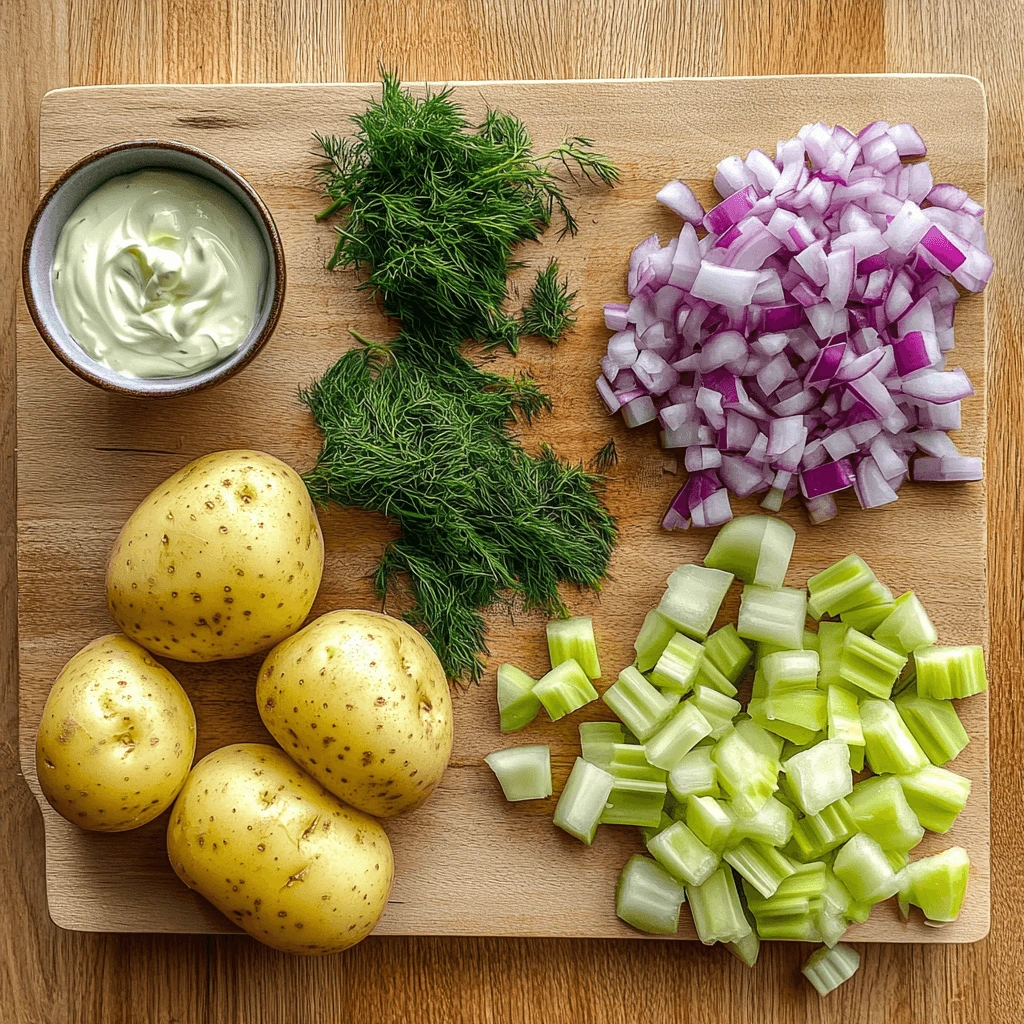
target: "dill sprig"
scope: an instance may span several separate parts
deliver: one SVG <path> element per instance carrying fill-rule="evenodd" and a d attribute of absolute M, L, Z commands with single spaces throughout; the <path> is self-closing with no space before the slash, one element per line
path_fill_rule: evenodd
<path fill-rule="evenodd" d="M 578 293 L 569 291 L 568 277 L 559 279 L 559 267 L 556 260 L 552 259 L 546 268 L 538 274 L 528 304 L 522 308 L 522 334 L 544 338 L 553 344 L 557 344 L 565 332 L 576 323 L 574 302 Z"/>
<path fill-rule="evenodd" d="M 324 437 L 316 466 L 304 479 L 315 501 L 376 510 L 397 523 L 402 535 L 386 548 L 373 579 L 382 600 L 404 581 L 412 603 L 405 617 L 424 630 L 450 677 L 479 679 L 486 645 L 482 609 L 504 601 L 554 616 L 567 614 L 558 585 L 600 586 L 616 539 L 616 524 L 601 501 L 602 477 L 562 460 L 545 445 L 535 457 L 524 451 L 515 428 L 551 408 L 549 396 L 527 375 L 501 376 L 477 367 L 460 352 L 466 339 L 515 351 L 528 325 L 554 341 L 571 319 L 573 298 L 554 264 L 543 272 L 522 320 L 504 310 L 516 243 L 537 239 L 557 211 L 569 232 L 576 230 L 556 166 L 576 177 L 613 185 L 619 172 L 583 138 L 570 138 L 544 157 L 533 155 L 531 138 L 518 118 L 492 110 L 478 127 L 469 126 L 448 89 L 415 100 L 386 74 L 381 98 L 356 117 L 353 137 L 317 136 L 326 159 L 320 177 L 329 203 L 320 217 L 342 217 L 331 267 L 351 267 L 376 294 L 385 313 L 401 320 L 401 331 L 392 342 L 367 342 L 348 352 L 302 395 Z"/>
<path fill-rule="evenodd" d="M 618 464 L 618 454 L 616 444 L 614 438 L 610 438 L 608 442 L 597 451 L 593 457 L 592 464 L 597 472 L 603 474 Z"/>

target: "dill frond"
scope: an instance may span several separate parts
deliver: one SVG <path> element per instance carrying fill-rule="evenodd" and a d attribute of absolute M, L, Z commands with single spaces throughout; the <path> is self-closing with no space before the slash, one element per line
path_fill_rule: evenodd
<path fill-rule="evenodd" d="M 569 291 L 568 277 L 559 280 L 559 265 L 553 258 L 545 269 L 538 274 L 528 304 L 522 309 L 522 334 L 546 338 L 551 344 L 558 344 L 565 332 L 576 323 L 574 302 L 578 293 Z"/>
<path fill-rule="evenodd" d="M 592 462 L 597 472 L 604 473 L 618 464 L 618 455 L 615 440 L 612 438 L 595 453 Z"/>

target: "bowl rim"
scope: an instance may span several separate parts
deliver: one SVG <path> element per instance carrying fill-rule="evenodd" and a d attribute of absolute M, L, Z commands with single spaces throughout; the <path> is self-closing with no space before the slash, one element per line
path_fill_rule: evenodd
<path fill-rule="evenodd" d="M 138 139 L 110 145 L 91 152 L 64 170 L 39 201 L 28 226 L 22 251 L 22 286 L 29 313 L 38 332 L 48 347 L 61 363 L 85 381 L 106 391 L 137 398 L 171 398 L 194 393 L 229 379 L 248 365 L 263 348 L 278 324 L 283 305 L 287 278 L 283 245 L 272 214 L 256 190 L 244 177 L 223 161 L 202 149 L 176 141 L 156 139 Z M 197 158 L 231 180 L 248 198 L 263 223 L 274 255 L 273 298 L 266 321 L 259 333 L 240 357 L 237 351 L 209 369 L 218 371 L 205 380 L 185 383 L 187 375 L 183 375 L 181 387 L 166 387 L 158 391 L 143 390 L 131 386 L 129 377 L 120 378 L 125 382 L 109 380 L 99 376 L 69 355 L 53 336 L 40 313 L 29 268 L 36 234 L 43 215 L 57 194 L 71 177 L 90 164 L 116 153 L 135 149 L 160 149 L 178 152 Z M 160 380 L 175 380 L 171 377 Z"/>

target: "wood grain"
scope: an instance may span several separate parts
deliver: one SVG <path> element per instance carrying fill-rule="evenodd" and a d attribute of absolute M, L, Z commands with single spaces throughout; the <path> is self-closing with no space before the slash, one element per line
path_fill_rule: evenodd
<path fill-rule="evenodd" d="M 323 270 L 332 232 L 313 220 L 318 198 L 309 189 L 309 139 L 362 109 L 372 86 L 140 87 L 61 90 L 45 97 L 41 113 L 41 191 L 87 152 L 135 136 L 171 137 L 209 151 L 243 174 L 263 196 L 279 225 L 289 271 L 288 297 L 274 341 L 251 368 L 218 389 L 182 400 L 141 402 L 100 394 L 58 366 L 28 320 L 19 321 L 18 389 L 19 609 L 22 767 L 34 786 L 34 734 L 49 687 L 67 658 L 110 626 L 101 581 L 113 536 L 146 493 L 187 461 L 222 447 L 265 447 L 302 469 L 312 465 L 319 439 L 296 393 L 335 360 L 350 329 L 370 337 L 390 329 L 352 277 Z M 519 113 L 545 152 L 565 133 L 592 135 L 624 172 L 614 192 L 586 190 L 575 199 L 581 230 L 576 238 L 523 250 L 531 274 L 554 251 L 579 290 L 581 317 L 571 339 L 557 348 L 530 346 L 519 360 L 495 359 L 498 366 L 526 366 L 552 394 L 556 411 L 526 435 L 529 446 L 545 441 L 570 458 L 587 460 L 612 430 L 621 457 L 607 494 L 622 534 L 603 593 L 572 598 L 573 610 L 593 616 L 607 672 L 602 688 L 632 659 L 632 641 L 675 564 L 702 556 L 710 537 L 664 533 L 657 524 L 680 479 L 665 470 L 654 427 L 633 432 L 608 416 L 588 386 L 607 341 L 601 302 L 623 297 L 624 270 L 632 244 L 652 231 L 675 232 L 678 222 L 651 197 L 673 175 L 693 183 L 704 203 L 711 203 L 710 171 L 722 156 L 757 145 L 770 150 L 785 105 L 784 133 L 818 117 L 858 128 L 875 117 L 912 121 L 928 140 L 935 179 L 956 181 L 985 203 L 985 106 L 979 83 L 966 77 L 830 77 L 650 81 L 464 84 L 456 91 L 471 120 L 498 104 Z M 585 850 L 550 825 L 554 799 L 508 808 L 482 758 L 493 749 L 525 742 L 551 743 L 557 794 L 579 750 L 577 717 L 535 724 L 512 739 L 499 735 L 494 708 L 493 666 L 512 660 L 537 678 L 547 666 L 542 616 L 489 614 L 490 669 L 483 684 L 456 695 L 456 745 L 446 782 L 422 811 L 387 824 L 396 855 L 396 885 L 377 934 L 430 934 L 642 937 L 612 914 L 615 879 L 628 856 L 641 848 L 635 829 L 604 829 L 592 849 Z M 924 601 L 946 643 L 987 640 L 984 487 L 907 487 L 898 504 L 865 517 L 846 494 L 840 519 L 815 530 L 797 508 L 788 516 L 800 532 L 790 580 L 801 583 L 847 549 L 856 549 L 897 592 L 912 588 Z M 181 885 L 165 860 L 162 818 L 142 829 L 116 836 L 87 833 L 63 821 L 43 800 L 50 914 L 63 927 L 94 931 L 233 931 L 229 923 Z M 918 855 L 961 843 L 972 857 L 971 895 L 957 924 L 941 929 L 901 922 L 892 900 L 849 934 L 852 940 L 947 942 L 976 941 L 988 932 L 988 710 L 984 695 L 959 708 L 973 742 L 952 767 L 972 778 L 972 798 L 952 833 L 927 838 Z M 266 738 L 251 695 L 258 659 L 215 666 L 169 665 L 193 698 L 199 725 L 199 756 L 226 743 Z M 368 578 L 391 531 L 379 517 L 336 510 L 324 517 L 329 562 L 313 615 L 342 606 L 377 607 Z M 984 449 L 984 297 L 959 304 L 956 360 L 977 384 L 957 440 L 967 455 Z M 638 110 L 676 111 L 639 138 L 633 129 Z M 695 938 L 688 914 L 679 937 Z M 597 703 L 585 715 L 609 717 Z M 722 612 L 734 617 L 737 593 Z M 719 110 L 738 112 L 723 123 Z"/>
<path fill-rule="evenodd" d="M 843 989 L 821 1002 L 797 974 L 806 949 L 778 945 L 765 950 L 756 971 L 748 972 L 723 952 L 675 944 L 592 941 L 371 939 L 342 958 L 300 965 L 237 938 L 91 936 L 61 932 L 45 916 L 40 817 L 17 772 L 13 508 L 13 324 L 18 291 L 16 257 L 36 193 L 35 120 L 42 93 L 58 85 L 131 81 L 195 81 L 200 47 L 230 55 L 236 44 L 224 27 L 177 15 L 173 4 L 96 0 L 4 0 L 0 13 L 3 155 L 0 171 L 9 208 L 3 223 L 3 312 L 8 341 L 0 354 L 0 423 L 4 423 L 1 522 L 6 530 L 0 565 L 4 644 L 0 852 L 4 906 L 0 921 L 0 1017 L 17 1022 L 333 1022 L 360 1017 L 376 1021 L 609 1021 L 683 1018 L 689 1021 L 968 1023 L 1021 1021 L 1020 965 L 1024 960 L 1024 904 L 1014 867 L 1024 859 L 1024 654 L 1019 626 L 1024 602 L 1024 517 L 1019 499 L 1024 370 L 1018 327 L 1024 316 L 1024 254 L 1017 236 L 1024 217 L 1022 6 L 1020 0 L 887 0 L 869 27 L 852 4 L 821 0 L 684 3 L 603 0 L 473 3 L 302 3 L 302 44 L 249 53 L 246 71 L 261 79 L 333 81 L 368 79 L 382 57 L 402 53 L 408 78 L 463 78 L 559 75 L 806 73 L 825 70 L 960 72 L 979 76 L 986 84 L 990 113 L 990 235 L 1000 268 L 989 292 L 990 336 L 989 498 L 993 677 L 1000 712 L 993 717 L 993 842 L 995 911 L 990 939 L 968 946 L 861 946 L 862 970 Z M 280 37 L 301 5 L 295 0 L 252 0 L 228 4 L 234 22 L 264 24 L 270 41 Z M 551 29 L 552 19 L 578 27 L 561 39 Z M 737 32 L 745 18 L 764 26 L 756 33 Z"/>

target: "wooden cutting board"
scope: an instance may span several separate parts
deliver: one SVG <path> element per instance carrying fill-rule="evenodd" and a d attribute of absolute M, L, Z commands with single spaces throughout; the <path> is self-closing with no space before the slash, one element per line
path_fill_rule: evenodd
<path fill-rule="evenodd" d="M 112 87 L 60 90 L 45 97 L 40 116 L 41 191 L 71 163 L 101 146 L 134 138 L 167 138 L 197 145 L 231 164 L 259 190 L 277 220 L 288 258 L 287 300 L 275 338 L 250 368 L 214 391 L 170 401 L 135 401 L 96 391 L 65 370 L 46 349 L 22 308 L 18 326 L 18 507 L 21 760 L 35 794 L 34 735 L 48 689 L 67 658 L 110 627 L 103 590 L 104 561 L 120 526 L 149 490 L 189 460 L 216 449 L 262 448 L 305 470 L 315 459 L 319 436 L 296 395 L 350 346 L 349 329 L 380 338 L 392 330 L 349 274 L 324 271 L 334 234 L 312 220 L 320 205 L 312 185 L 313 131 L 341 133 L 375 90 L 373 85 Z M 557 349 L 529 343 L 516 365 L 535 374 L 555 398 L 555 411 L 528 433 L 527 445 L 549 440 L 566 457 L 587 461 L 612 434 L 621 455 L 606 496 L 623 532 L 604 592 L 569 597 L 577 613 L 593 615 L 608 685 L 632 656 L 632 639 L 674 566 L 703 557 L 711 540 L 707 532 L 664 533 L 657 523 L 678 484 L 650 426 L 633 432 L 606 417 L 592 387 L 606 340 L 600 306 L 624 296 L 626 259 L 633 245 L 651 232 L 675 233 L 679 222 L 652 199 L 665 180 L 680 176 L 709 204 L 714 165 L 725 156 L 773 146 L 808 121 L 840 122 L 855 130 L 874 118 L 914 122 L 927 142 L 936 181 L 952 180 L 985 203 L 986 107 L 980 82 L 956 76 L 835 76 L 693 80 L 471 83 L 458 86 L 457 97 L 474 119 L 494 105 L 520 114 L 544 151 L 566 134 L 587 134 L 623 168 L 623 183 L 613 192 L 585 188 L 573 200 L 581 230 L 576 238 L 524 247 L 521 254 L 535 270 L 556 250 L 583 303 L 577 330 Z M 578 721 L 610 717 L 600 702 L 555 725 L 541 718 L 514 738 L 498 734 L 492 667 L 511 659 L 536 676 L 547 666 L 542 618 L 494 611 L 490 618 L 491 669 L 483 683 L 456 695 L 456 742 L 450 768 L 434 798 L 416 814 L 386 823 L 396 854 L 396 883 L 379 933 L 637 937 L 614 916 L 614 883 L 625 859 L 640 848 L 637 829 L 605 827 L 588 850 L 551 825 L 554 800 L 508 806 L 482 757 L 499 746 L 550 742 L 557 795 L 578 752 Z M 897 505 L 862 513 L 847 494 L 837 521 L 812 529 L 797 508 L 786 515 L 800 533 L 788 581 L 797 584 L 850 549 L 862 554 L 894 592 L 912 588 L 923 598 L 945 643 L 987 642 L 985 485 L 959 486 L 906 486 Z M 174 877 L 164 854 L 165 816 L 137 831 L 115 835 L 89 834 L 65 822 L 39 797 L 45 822 L 49 909 L 64 928 L 104 931 L 222 932 L 234 927 Z M 972 856 L 972 882 L 960 921 L 943 929 L 902 923 L 891 900 L 848 934 L 852 940 L 939 942 L 980 940 L 990 927 L 988 698 L 984 694 L 959 707 L 973 742 L 952 767 L 973 779 L 969 806 L 948 837 L 927 836 L 917 855 L 961 843 Z M 268 739 L 253 702 L 259 658 L 208 666 L 170 664 L 194 700 L 201 756 L 228 742 Z M 378 607 L 366 578 L 392 531 L 382 518 L 360 511 L 331 510 L 322 516 L 329 557 L 314 615 L 344 606 Z M 956 441 L 969 456 L 985 454 L 985 313 L 983 297 L 969 297 L 958 306 L 955 354 L 977 387 Z M 686 912 L 679 936 L 695 937 Z M 722 616 L 736 613 L 733 592 Z"/>

